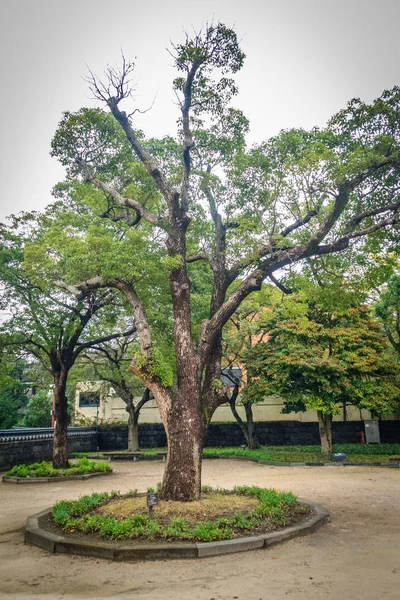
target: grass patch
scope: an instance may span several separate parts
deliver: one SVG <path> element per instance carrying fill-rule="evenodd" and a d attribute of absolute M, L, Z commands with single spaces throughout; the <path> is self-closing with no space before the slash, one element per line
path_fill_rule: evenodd
<path fill-rule="evenodd" d="M 177 502 L 161 502 L 155 506 L 150 518 L 147 510 L 145 497 L 135 497 L 132 493 L 121 496 L 116 492 L 97 494 L 82 497 L 75 501 L 60 501 L 53 508 L 53 520 L 63 531 L 71 533 L 95 534 L 101 537 L 114 540 L 129 539 L 201 541 L 205 542 L 235 538 L 244 535 L 249 531 L 266 532 L 275 530 L 294 523 L 310 512 L 309 508 L 298 502 L 296 497 L 290 493 L 280 493 L 275 490 L 255 487 L 241 486 L 232 491 L 206 488 L 199 501 L 187 503 Z"/>
<path fill-rule="evenodd" d="M 245 448 L 238 447 L 220 448 L 215 447 L 205 448 L 203 452 L 203 457 L 241 457 L 256 460 L 263 460 L 277 462 L 301 462 L 326 463 L 326 456 L 321 454 L 319 445 L 305 445 L 303 446 L 269 446 L 263 447 L 257 450 L 249 450 Z M 358 463 L 379 462 L 383 463 L 390 462 L 390 458 L 394 456 L 400 456 L 400 444 L 335 444 L 332 452 L 343 453 L 347 454 L 347 463 Z M 153 457 L 162 452 L 166 452 L 166 448 L 148 448 L 141 450 L 145 457 Z M 101 456 L 101 452 L 96 453 L 71 453 L 71 457 L 83 457 L 96 458 Z M 128 451 L 121 451 L 122 454 Z"/>
<path fill-rule="evenodd" d="M 16 465 L 6 473 L 6 476 L 23 477 L 66 477 L 76 475 L 82 475 L 94 473 L 111 471 L 111 467 L 106 462 L 90 462 L 86 456 L 78 459 L 76 464 L 67 469 L 54 469 L 51 463 L 46 462 L 36 463 L 29 465 Z"/>
<path fill-rule="evenodd" d="M 69 458 L 73 459 L 88 458 L 101 458 L 103 454 L 103 452 L 99 451 L 97 452 L 73 452 L 69 453 Z"/>
<path fill-rule="evenodd" d="M 209 457 L 229 456 L 236 457 L 244 457 L 255 460 L 263 460 L 277 462 L 302 462 L 325 463 L 327 459 L 320 451 L 320 446 L 312 445 L 308 446 L 273 446 L 263 447 L 257 450 L 249 450 L 246 448 L 205 448 L 202 456 Z M 400 454 L 400 444 L 382 444 L 378 445 L 358 444 L 338 444 L 333 446 L 333 452 L 341 452 L 347 454 L 347 463 L 389 462 L 391 456 L 396 456 Z"/>

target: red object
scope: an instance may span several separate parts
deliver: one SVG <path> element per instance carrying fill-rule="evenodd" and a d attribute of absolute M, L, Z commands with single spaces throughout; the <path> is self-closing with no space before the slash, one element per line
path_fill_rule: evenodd
<path fill-rule="evenodd" d="M 365 443 L 365 434 L 362 430 L 360 434 L 361 438 L 361 443 Z"/>

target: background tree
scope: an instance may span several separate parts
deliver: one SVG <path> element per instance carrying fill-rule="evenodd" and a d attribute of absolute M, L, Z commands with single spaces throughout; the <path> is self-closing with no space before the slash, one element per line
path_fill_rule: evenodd
<path fill-rule="evenodd" d="M 92 369 L 97 379 L 110 384 L 115 392 L 125 403 L 128 414 L 128 451 L 132 452 L 136 452 L 140 450 L 139 443 L 139 430 L 138 423 L 140 412 L 143 407 L 151 398 L 150 392 L 147 388 L 143 388 L 141 381 L 130 372 L 129 366 L 132 359 L 130 351 L 137 345 L 136 337 L 114 340 L 113 343 L 103 344 L 92 348 L 89 352 L 85 353 L 84 360 Z"/>
<path fill-rule="evenodd" d="M 382 324 L 389 341 L 396 352 L 400 357 L 400 275 L 396 274 L 389 280 L 386 291 L 382 292 L 375 306 L 375 312 Z"/>
<path fill-rule="evenodd" d="M 109 67 L 103 82 L 92 74 L 89 79 L 94 96 L 108 107 L 133 154 L 132 162 L 141 174 L 141 185 L 126 186 L 115 159 L 114 174 L 103 169 L 104 162 L 118 155 L 118 142 L 111 129 L 103 130 L 89 112 L 64 115 L 53 142 L 53 152 L 68 168 L 71 180 L 78 173 L 105 196 L 98 198 L 98 213 L 117 224 L 123 221 L 139 234 L 147 230 L 150 254 L 163 254 L 163 264 L 168 279 L 175 372 L 165 378 L 159 368 L 165 359 L 157 350 L 156 332 L 147 315 L 149 296 L 142 291 L 151 287 L 151 276 L 144 272 L 140 280 L 128 272 L 133 270 L 132 259 L 120 265 L 122 274 L 104 273 L 94 265 L 91 278 L 79 281 L 75 273 L 64 282 L 67 289 L 85 291 L 109 287 L 120 291 L 127 298 L 135 318 L 141 348 L 130 367 L 155 396 L 168 438 L 168 454 L 162 489 L 164 499 L 193 501 L 199 497 L 201 481 L 201 452 L 207 413 L 211 414 L 228 397 L 218 384 L 221 375 L 222 329 L 243 300 L 252 292 L 260 289 L 264 280 L 309 258 L 352 249 L 363 252 L 364 236 L 373 235 L 376 254 L 381 246 L 399 243 L 394 231 L 399 219 L 399 89 L 390 90 L 369 106 L 355 99 L 322 129 L 285 131 L 273 139 L 246 152 L 245 135 L 249 124 L 241 112 L 229 105 L 237 90 L 231 75 L 241 69 L 244 58 L 234 31 L 219 23 L 206 26 L 203 31 L 173 47 L 173 59 L 178 75 L 173 84 L 180 105 L 179 142 L 146 140 L 133 126 L 135 110 L 129 115 L 120 106 L 130 98 L 130 79 L 135 65 L 124 60 L 120 70 Z M 207 265 L 213 284 L 207 318 L 193 326 L 190 267 L 200 260 Z M 128 169 L 124 153 L 120 171 Z M 136 249 L 132 241 L 132 257 Z"/>
<path fill-rule="evenodd" d="M 2 351 L 0 357 L 0 429 L 8 429 L 18 424 L 22 417 L 19 411 L 26 406 L 28 400 L 27 395 L 28 389 L 24 380 L 24 374 L 26 371 L 26 362 L 11 353 Z"/>
<path fill-rule="evenodd" d="M 248 353 L 248 362 L 256 376 L 247 385 L 244 395 L 255 403 L 268 394 L 280 394 L 285 400 L 286 405 L 285 412 L 313 409 L 317 411 L 322 453 L 329 454 L 332 449 L 332 415 L 338 414 L 340 405 L 349 404 L 381 414 L 394 413 L 400 399 L 400 389 L 396 382 L 398 367 L 390 358 L 387 341 L 383 338 L 378 323 L 371 318 L 369 308 L 362 306 L 334 314 L 320 309 L 309 302 L 303 315 L 296 318 L 280 320 L 277 312 L 275 325 L 268 332 L 268 341 L 259 344 Z"/>
<path fill-rule="evenodd" d="M 53 402 L 53 394 L 50 388 L 46 390 L 41 390 L 30 396 L 23 422 L 26 427 L 51 427 L 52 421 L 51 413 Z"/>
<path fill-rule="evenodd" d="M 251 355 L 253 347 L 264 340 L 268 334 L 265 328 L 266 314 L 272 311 L 274 304 L 278 303 L 281 292 L 270 285 L 263 285 L 261 290 L 252 294 L 244 301 L 231 317 L 224 331 L 223 348 L 224 363 L 228 365 L 224 372 L 229 374 L 229 366 L 238 366 L 242 368 L 242 378 L 238 381 L 231 375 L 233 390 L 229 399 L 229 403 L 232 413 L 246 440 L 249 449 L 257 449 L 260 445 L 255 430 L 253 414 L 253 403 L 249 397 L 244 398 L 242 393 L 249 378 L 250 382 L 257 373 L 251 373 L 247 359 Z M 245 419 L 243 419 L 237 409 L 238 404 L 244 407 Z"/>
<path fill-rule="evenodd" d="M 108 290 L 98 292 L 92 291 L 75 294 L 55 289 L 42 275 L 46 268 L 46 254 L 39 256 L 36 252 L 34 262 L 29 254 L 37 226 L 39 238 L 43 233 L 43 222 L 36 222 L 30 215 L 25 215 L 10 228 L 2 227 L 2 254 L 0 277 L 3 285 L 2 294 L 2 303 L 7 306 L 9 318 L 2 326 L 2 342 L 5 348 L 17 348 L 34 357 L 51 374 L 54 384 L 54 401 L 55 421 L 53 455 L 53 464 L 55 468 L 68 467 L 67 425 L 68 421 L 66 388 L 69 373 L 81 352 L 96 344 L 126 335 L 131 335 L 136 328 L 132 325 L 126 330 L 121 332 L 118 321 L 117 300 L 114 293 Z M 42 274 L 36 273 L 35 267 L 39 260 L 43 260 Z M 108 328 L 109 334 L 99 334 L 99 328 L 103 331 Z"/>

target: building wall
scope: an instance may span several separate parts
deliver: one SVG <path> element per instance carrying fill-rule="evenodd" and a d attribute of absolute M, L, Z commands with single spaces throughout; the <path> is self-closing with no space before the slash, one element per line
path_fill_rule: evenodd
<path fill-rule="evenodd" d="M 100 391 L 100 405 L 98 409 L 98 420 L 100 424 L 127 423 L 128 417 L 124 402 L 114 394 L 110 393 L 110 388 L 101 382 L 78 383 L 76 388 L 75 403 L 75 424 L 84 424 L 96 421 L 97 407 L 79 407 L 79 401 L 80 393 L 87 391 Z M 264 402 L 253 406 L 254 421 L 258 422 L 283 421 L 318 422 L 316 411 L 282 414 L 283 402 L 281 398 L 277 396 L 266 397 Z M 161 423 L 159 412 L 155 400 L 151 400 L 142 408 L 139 419 L 139 423 Z M 226 423 L 233 422 L 234 418 L 229 405 L 223 405 L 218 408 L 213 415 L 212 422 L 217 423 Z M 347 409 L 347 421 L 360 421 L 372 418 L 370 412 L 350 406 Z M 343 421 L 343 413 L 333 416 L 333 421 Z M 245 419 L 244 409 L 238 405 L 238 411 L 242 418 Z"/>

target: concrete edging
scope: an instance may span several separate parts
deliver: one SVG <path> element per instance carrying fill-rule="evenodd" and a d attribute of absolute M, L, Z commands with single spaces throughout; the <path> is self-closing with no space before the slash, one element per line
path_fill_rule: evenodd
<path fill-rule="evenodd" d="M 210 456 L 203 456 L 202 459 L 208 459 L 212 460 L 219 459 L 226 459 L 242 461 L 243 460 L 249 461 L 269 466 L 278 466 L 289 467 L 298 466 L 321 467 L 350 467 L 354 466 L 359 467 L 368 467 L 372 466 L 377 467 L 396 468 L 400 468 L 400 461 L 392 461 L 387 463 L 375 462 L 365 462 L 353 463 L 346 461 L 333 461 L 328 463 L 310 462 L 284 462 L 263 460 L 245 456 L 225 455 L 220 456 L 216 455 L 212 455 Z"/>
<path fill-rule="evenodd" d="M 317 503 L 298 498 L 302 502 L 314 509 L 314 514 L 300 524 L 289 527 L 284 530 L 266 534 L 221 541 L 205 543 L 198 542 L 168 543 L 163 542 L 132 545 L 121 543 L 109 543 L 102 541 L 97 542 L 73 539 L 64 534 L 54 534 L 41 528 L 38 519 L 49 514 L 53 508 L 47 509 L 35 515 L 28 517 L 25 529 L 25 542 L 33 544 L 53 553 L 62 553 L 88 556 L 117 561 L 136 561 L 160 559 L 191 558 L 200 558 L 240 552 L 255 549 L 267 548 L 294 538 L 314 532 L 328 521 L 329 514 L 323 506 Z"/>
<path fill-rule="evenodd" d="M 202 456 L 202 460 L 226 460 L 250 461 L 269 466 L 287 466 L 332 467 L 347 467 L 345 466 L 368 467 L 372 466 L 375 467 L 400 468 L 400 461 L 380 462 L 363 462 L 353 463 L 346 461 L 332 461 L 327 463 L 311 462 L 283 462 L 258 459 L 246 456 L 228 455 L 212 455 L 208 456 Z M 89 457 L 89 460 L 97 460 L 120 461 L 122 462 L 132 460 L 132 462 L 145 461 L 149 460 L 153 461 L 162 460 L 164 463 L 166 459 L 166 453 L 160 453 L 147 457 L 145 453 L 130 453 L 136 457 L 126 456 L 122 453 L 105 453 L 99 457 Z"/>
<path fill-rule="evenodd" d="M 74 480 L 84 480 L 105 475 L 111 475 L 113 471 L 106 471 L 104 472 L 96 472 L 87 474 L 79 475 L 66 476 L 52 477 L 25 477 L 7 476 L 3 476 L 2 480 L 4 483 L 21 484 L 51 483 L 57 483 Z"/>

